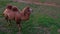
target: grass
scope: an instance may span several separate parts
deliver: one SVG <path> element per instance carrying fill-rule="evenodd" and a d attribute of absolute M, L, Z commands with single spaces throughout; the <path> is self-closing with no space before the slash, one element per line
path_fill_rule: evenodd
<path fill-rule="evenodd" d="M 8 30 L 12 31 L 12 33 L 7 31 L 8 32 L 4 32 L 3 28 L 0 32 L 2 34 L 11 34 L 9 33 L 14 34 L 16 34 L 18 31 L 18 29 L 15 22 L 11 23 L 12 25 L 11 26 L 7 26 L 8 22 L 6 22 L 3 18 L 2 14 L 6 6 L 6 4 L 10 3 L 11 4 L 16 6 L 21 10 L 27 5 L 29 5 L 33 10 L 33 12 L 30 17 L 30 20 L 22 22 L 22 34 L 35 34 L 39 33 L 40 34 L 44 34 L 44 32 L 46 33 L 46 31 L 50 31 L 50 34 L 58 34 L 57 30 L 60 29 L 60 11 L 59 13 L 60 9 L 60 8 L 56 7 L 48 6 L 39 5 L 41 6 L 33 4 L 28 4 L 22 3 L 14 2 L 7 0 L 0 0 L 0 25 L 3 25 L 1 26 L 6 28 L 6 30 Z M 45 31 L 44 30 L 44 28 L 49 28 Z M 39 27 L 41 28 L 36 28 Z M 56 16 L 58 17 L 55 17 Z M 3 31 L 2 32 L 2 30 L 3 30 Z"/>
<path fill-rule="evenodd" d="M 46 2 L 53 3 L 57 3 L 55 4 L 60 5 L 60 0 L 37 0 L 43 3 Z"/>

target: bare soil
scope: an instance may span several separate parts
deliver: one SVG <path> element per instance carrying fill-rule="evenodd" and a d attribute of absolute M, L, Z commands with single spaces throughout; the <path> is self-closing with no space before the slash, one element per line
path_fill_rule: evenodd
<path fill-rule="evenodd" d="M 60 7 L 60 5 L 57 4 L 53 2 L 43 2 L 45 3 L 39 2 L 39 0 L 12 0 L 16 2 L 21 2 L 29 4 L 33 4 L 31 3 L 38 5 L 44 5 L 51 6 Z"/>

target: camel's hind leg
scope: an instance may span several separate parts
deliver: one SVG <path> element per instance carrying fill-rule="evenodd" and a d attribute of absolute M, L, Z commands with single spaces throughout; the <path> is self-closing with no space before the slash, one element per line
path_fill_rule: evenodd
<path fill-rule="evenodd" d="M 11 25 L 11 20 L 9 18 L 8 22 L 9 20 L 9 25 Z"/>
<path fill-rule="evenodd" d="M 8 17 L 7 15 L 5 18 L 8 23 L 9 21 L 8 25 L 12 24 L 11 23 L 11 21 Z"/>
<path fill-rule="evenodd" d="M 5 19 L 8 23 L 8 16 L 6 16 Z"/>

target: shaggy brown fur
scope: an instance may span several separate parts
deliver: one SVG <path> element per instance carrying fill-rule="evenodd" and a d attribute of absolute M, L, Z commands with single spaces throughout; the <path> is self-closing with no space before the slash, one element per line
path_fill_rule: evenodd
<path fill-rule="evenodd" d="M 22 27 L 20 23 L 22 22 L 20 21 L 24 21 L 29 20 L 29 19 L 31 12 L 30 7 L 28 6 L 26 6 L 22 11 L 18 12 L 16 12 L 15 16 L 15 20 L 18 26 L 19 30 L 21 30 L 21 26 Z"/>
<path fill-rule="evenodd" d="M 19 11 L 17 7 L 15 6 L 13 6 L 12 11 L 15 11 L 13 12 L 18 11 Z"/>
<path fill-rule="evenodd" d="M 13 6 L 9 4 L 8 4 L 6 8 L 8 9 L 12 9 Z"/>

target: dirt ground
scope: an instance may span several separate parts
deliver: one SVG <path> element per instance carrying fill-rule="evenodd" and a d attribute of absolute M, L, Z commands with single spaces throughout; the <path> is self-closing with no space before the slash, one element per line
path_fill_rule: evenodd
<path fill-rule="evenodd" d="M 51 6 L 60 7 L 60 5 L 56 3 L 52 2 L 45 2 L 43 3 L 38 0 L 14 0 L 12 1 L 21 2 L 29 4 L 33 4 L 31 3 L 38 5 L 44 5 Z"/>

